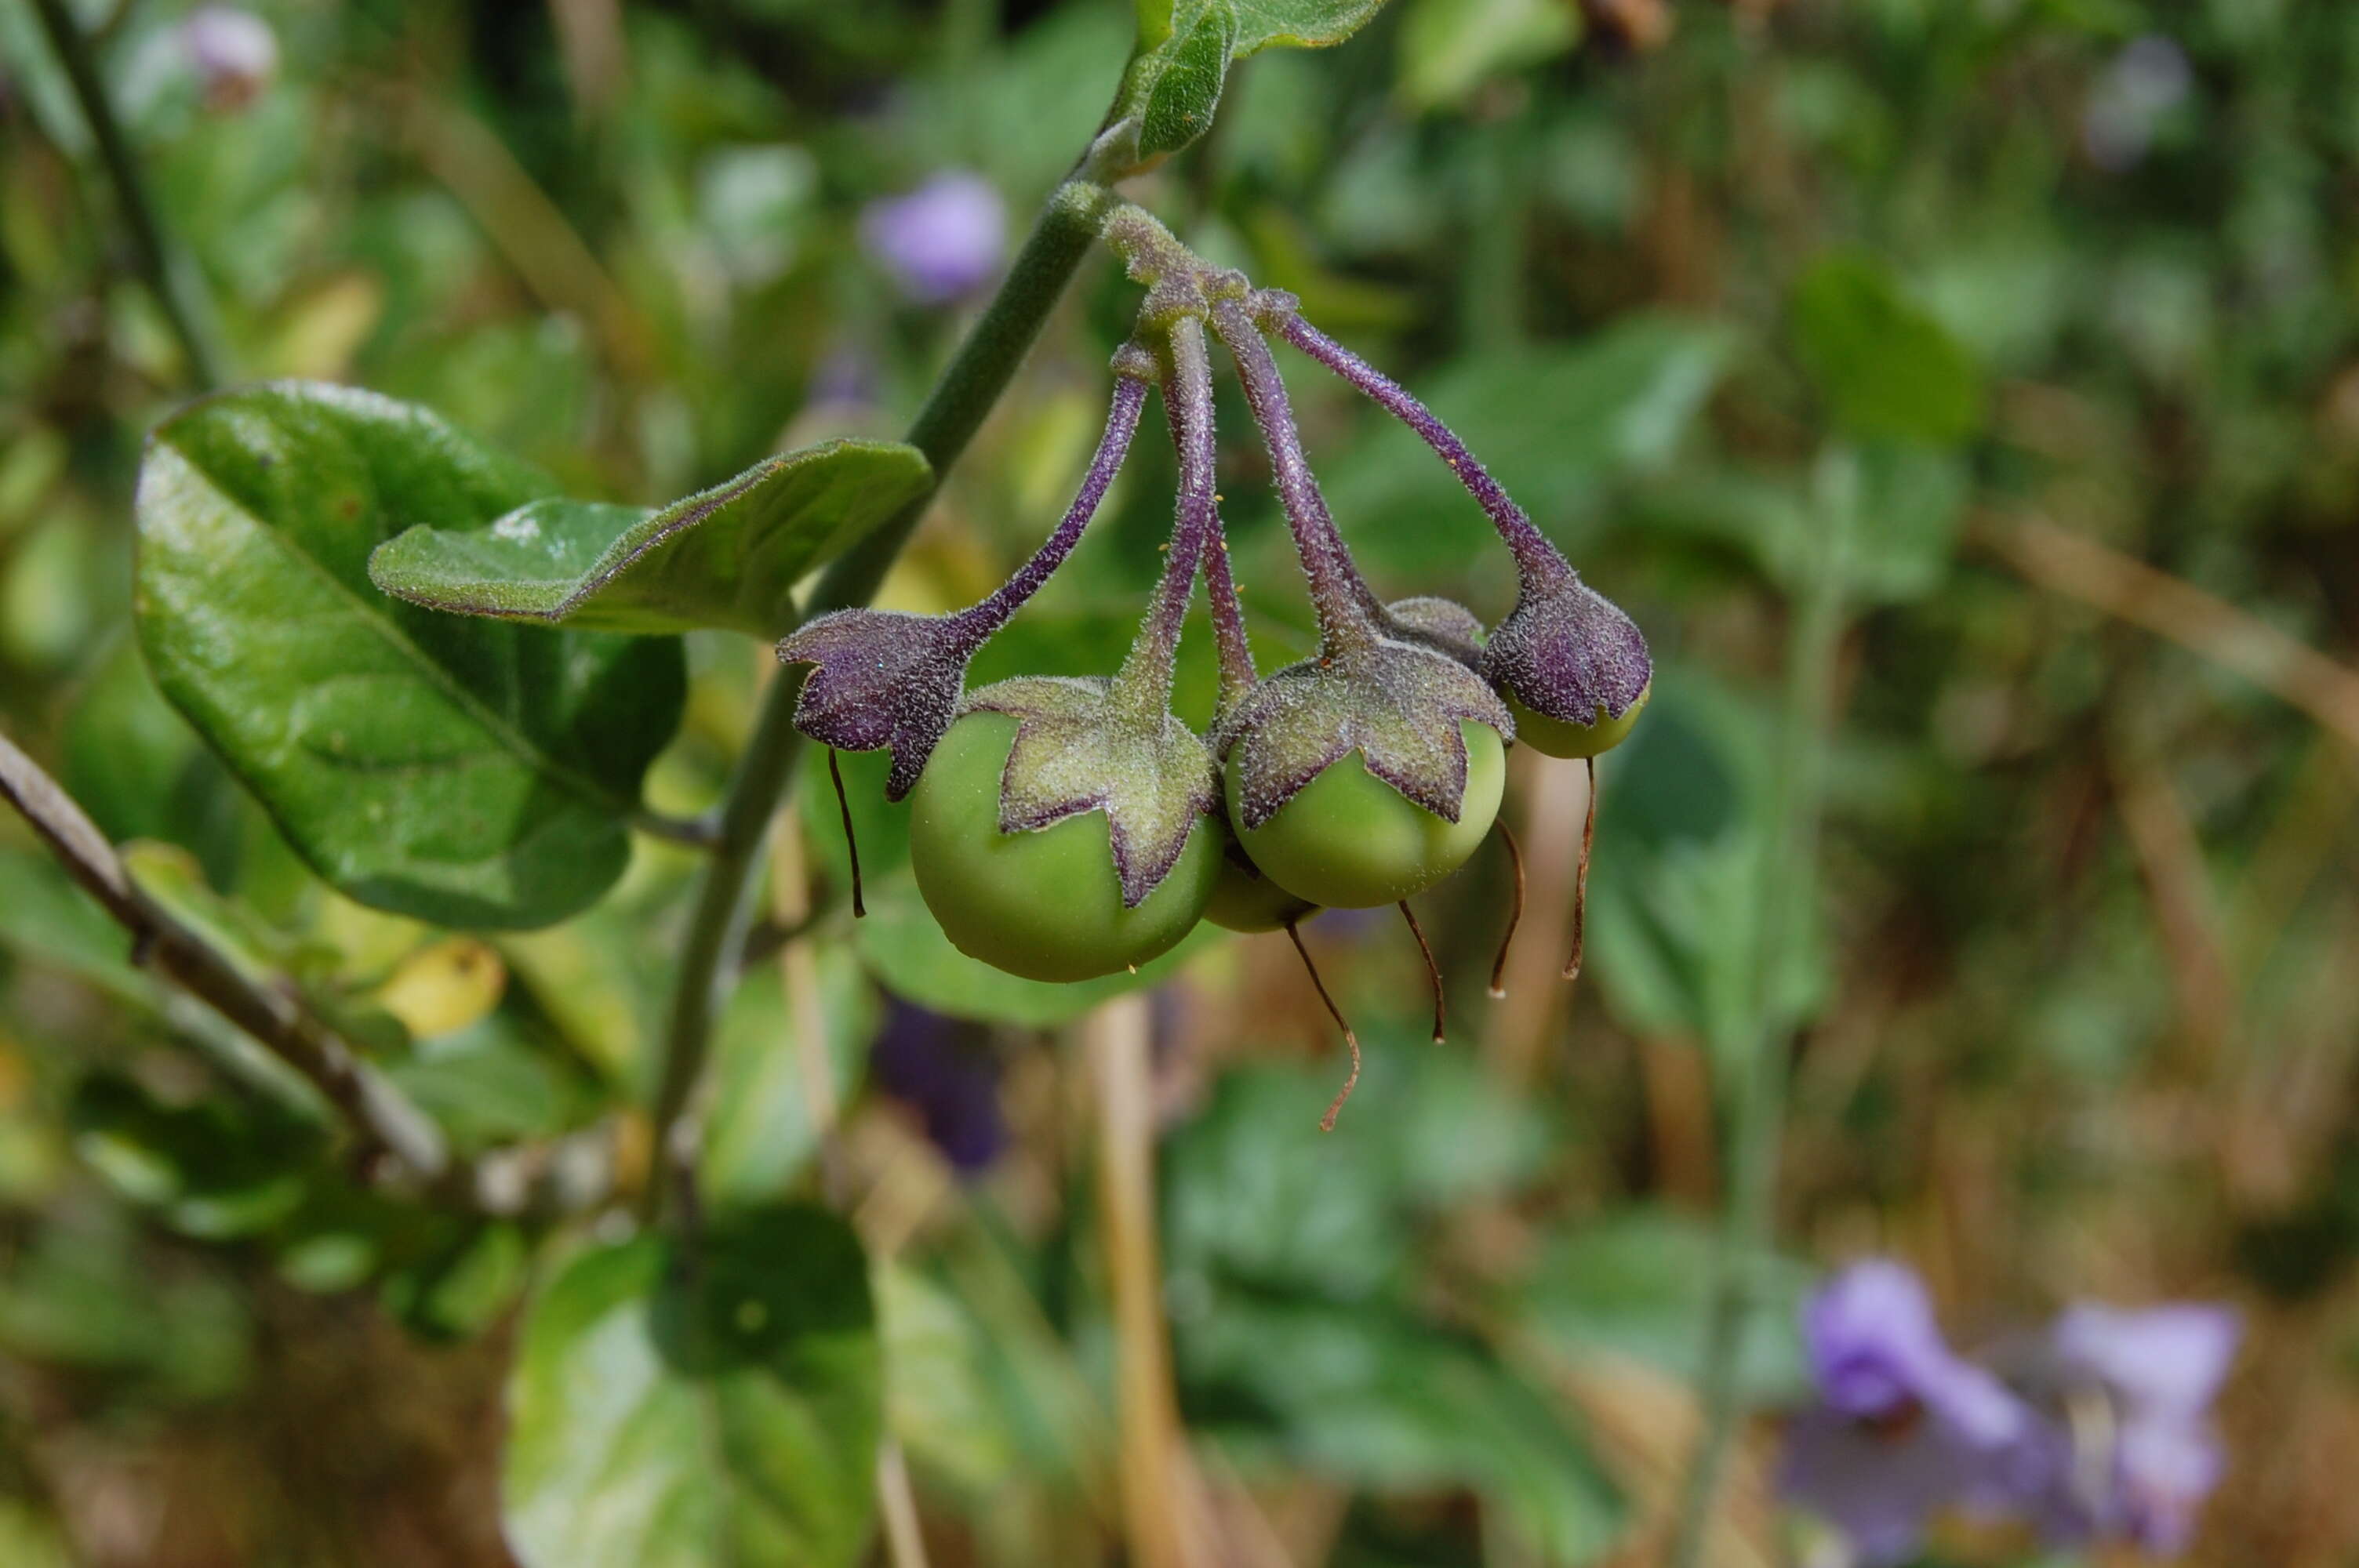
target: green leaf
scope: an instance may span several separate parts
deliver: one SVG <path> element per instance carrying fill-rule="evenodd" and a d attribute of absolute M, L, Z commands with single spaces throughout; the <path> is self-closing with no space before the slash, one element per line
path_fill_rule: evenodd
<path fill-rule="evenodd" d="M 1137 44 L 1102 147 L 1114 149 L 1114 168 L 1099 171 L 1108 178 L 1142 171 L 1200 137 L 1211 126 L 1231 62 L 1276 45 L 1315 49 L 1341 42 L 1373 16 L 1384 0 L 1139 0 Z"/>
<path fill-rule="evenodd" d="M 1899 438 L 1938 444 L 1962 440 L 1978 431 L 1984 415 L 1982 372 L 1965 350 L 1934 317 L 1906 297 L 1886 266 L 1865 255 L 1840 253 L 1818 261 L 1795 287 L 1791 305 L 1796 350 L 1803 368 L 1829 406 L 1834 422 L 1852 436 Z"/>
<path fill-rule="evenodd" d="M 1141 53 L 1161 45 L 1186 24 L 1190 14 L 1205 8 L 1226 12 L 1235 37 L 1235 58 L 1242 58 L 1271 45 L 1318 49 L 1340 43 L 1369 20 L 1385 0 L 1137 0 L 1138 46 Z"/>
<path fill-rule="evenodd" d="M 508 1393 L 511 1429 L 502 1493 L 508 1541 L 526 1568 L 705 1568 L 733 1563 L 827 1568 L 861 1562 L 870 1536 L 875 1455 L 882 1428 L 882 1365 L 865 1260 L 845 1222 L 815 1207 L 782 1206 L 719 1218 L 697 1238 L 676 1248 L 652 1236 L 593 1249 L 571 1259 L 530 1303 Z"/>
<path fill-rule="evenodd" d="M 1229 0 L 1234 15 L 1236 57 L 1241 59 L 1269 47 L 1325 48 L 1343 42 L 1372 18 L 1385 0 Z"/>
<path fill-rule="evenodd" d="M 1234 43 L 1234 18 L 1225 5 L 1211 5 L 1154 55 L 1139 111 L 1138 156 L 1145 160 L 1158 159 L 1190 144 L 1210 126 L 1221 97 Z"/>
<path fill-rule="evenodd" d="M 1575 1357 L 1632 1357 L 1690 1381 L 1699 1375 L 1712 1288 L 1716 1236 L 1711 1227 L 1690 1217 L 1643 1207 L 1585 1224 L 1548 1245 L 1517 1293 L 1524 1324 L 1544 1341 Z M 1751 1263 L 1761 1294 L 1738 1378 L 1749 1400 L 1767 1403 L 1798 1397 L 1808 1383 L 1799 1325 L 1799 1304 L 1810 1284 L 1810 1271 L 1799 1263 L 1766 1254 Z"/>
<path fill-rule="evenodd" d="M 474 616 L 565 623 L 575 630 L 659 633 L 714 626 L 776 639 L 794 625 L 793 584 L 930 489 L 932 470 L 917 449 L 894 443 L 835 441 L 768 459 L 725 483 L 657 511 L 565 499 L 540 498 L 496 517 L 420 523 L 376 548 L 368 564 L 371 579 L 386 592 L 429 608 Z"/>
<path fill-rule="evenodd" d="M 1768 777 L 1773 734 L 1764 704 L 1679 668 L 1658 664 L 1654 701 L 1629 741 L 1601 763 L 1599 850 L 1592 870 L 1589 941 L 1603 997 L 1619 1020 L 1633 1032 L 1701 1040 L 1724 1067 L 1753 1048 L 1757 1013 L 1756 953 L 1762 938 L 1760 871 L 1773 828 Z M 1773 977 L 1773 1008 L 1780 1018 L 1804 1018 L 1825 992 L 1827 957 L 1815 908 L 1782 973 Z"/>
<path fill-rule="evenodd" d="M 1398 36 L 1401 93 L 1411 105 L 1421 110 L 1456 102 L 1493 77 L 1545 61 L 1575 47 L 1582 34 L 1582 11 L 1561 0 L 1418 0 L 1404 18 Z"/>
<path fill-rule="evenodd" d="M 836 1106 L 849 1105 L 858 1087 L 875 1020 L 875 994 L 846 943 L 815 944 L 813 996 L 787 996 L 777 963 L 766 964 L 736 989 L 720 1022 L 714 1047 L 714 1090 L 700 1161 L 700 1192 L 708 1207 L 753 1206 L 781 1198 L 817 1151 L 818 1130 L 810 1102 L 801 1032 L 814 1020 L 820 1024 Z"/>
<path fill-rule="evenodd" d="M 1351 1305 L 1226 1291 L 1191 1319 L 1177 1338 L 1180 1374 L 1191 1387 L 1217 1389 L 1230 1409 L 1243 1402 L 1269 1413 L 1281 1455 L 1360 1485 L 1393 1491 L 1477 1488 L 1541 1561 L 1592 1562 L 1614 1538 L 1622 1516 L 1621 1501 L 1579 1430 L 1574 1411 L 1548 1399 L 1477 1344 L 1419 1322 L 1389 1303 Z"/>
<path fill-rule="evenodd" d="M 446 925 L 520 928 L 553 923 L 592 903 L 624 871 L 641 773 L 677 726 L 684 698 L 684 666 L 677 643 L 461 621 L 385 599 L 368 579 L 365 562 L 377 546 L 417 522 L 480 526 L 551 491 L 546 477 L 475 442 L 428 411 L 349 389 L 281 383 L 196 403 L 157 430 L 140 474 L 136 615 L 143 646 L 162 691 L 217 751 L 314 871 L 356 901 Z"/>

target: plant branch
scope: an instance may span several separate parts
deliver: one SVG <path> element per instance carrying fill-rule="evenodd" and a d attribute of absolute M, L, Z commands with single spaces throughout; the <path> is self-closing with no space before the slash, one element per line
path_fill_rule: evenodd
<path fill-rule="evenodd" d="M 90 43 L 64 0 L 34 0 L 34 10 L 65 72 L 92 136 L 131 243 L 135 265 L 186 356 L 190 374 L 206 390 L 224 383 L 223 358 L 184 267 L 175 262 L 149 189 L 116 115 Z"/>
<path fill-rule="evenodd" d="M 1775 1206 L 1793 1026 L 1779 994 L 1797 938 L 1812 909 L 1827 734 L 1831 724 L 1834 667 L 1844 624 L 1843 585 L 1856 500 L 1847 458 L 1836 453 L 1821 469 L 1829 480 L 1824 524 L 1817 535 L 1819 557 L 1789 629 L 1781 722 L 1770 784 L 1769 838 L 1759 873 L 1757 939 L 1752 979 L 1755 1031 L 1733 1110 L 1733 1146 L 1701 1372 L 1703 1426 L 1689 1468 L 1671 1563 L 1674 1568 L 1695 1568 L 1701 1561 L 1740 1406 L 1739 1377 L 1751 1315 L 1760 1302 L 1762 1264 L 1774 1240 Z"/>
<path fill-rule="evenodd" d="M 440 1130 L 430 1119 L 288 991 L 258 983 L 150 900 L 134 882 L 113 846 L 60 785 L 5 737 L 0 737 L 0 791 L 73 877 L 132 937 L 135 960 L 152 967 L 204 1001 L 294 1069 L 349 1121 L 364 1143 L 364 1153 L 391 1156 L 429 1186 L 443 1186 L 457 1169 Z"/>
<path fill-rule="evenodd" d="M 682 949 L 660 1059 L 654 1108 L 658 1157 L 668 1165 L 692 1169 L 695 1136 L 688 1113 L 707 1057 L 715 1009 L 735 978 L 754 872 L 799 753 L 801 740 L 790 723 L 803 674 L 789 669 L 772 682 L 723 806 L 719 839 L 705 871 Z M 1009 384 L 1044 322 L 1096 240 L 1099 223 L 1113 197 L 1099 186 L 1073 178 L 1054 192 L 996 296 L 948 367 L 908 435 L 932 464 L 937 487 Z M 804 608 L 804 618 L 869 600 L 930 503 L 931 492 L 906 507 L 827 568 Z M 650 1207 L 661 1206 L 671 1183 L 658 1178 L 648 1185 Z"/>

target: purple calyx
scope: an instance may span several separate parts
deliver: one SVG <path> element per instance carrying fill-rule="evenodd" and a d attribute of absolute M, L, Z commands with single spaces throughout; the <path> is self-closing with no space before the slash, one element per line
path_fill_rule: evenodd
<path fill-rule="evenodd" d="M 848 751 L 892 750 L 886 795 L 897 802 L 913 788 L 928 757 L 958 712 L 967 666 L 976 654 L 1050 578 L 1080 541 L 1124 461 L 1138 424 L 1154 366 L 1153 358 L 1135 344 L 1115 356 L 1117 376 L 1105 427 L 1077 495 L 1056 529 L 1004 586 L 976 604 L 949 615 L 922 615 L 863 608 L 842 610 L 816 618 L 782 640 L 777 652 L 782 664 L 811 665 L 793 715 L 796 730 L 821 744 Z"/>

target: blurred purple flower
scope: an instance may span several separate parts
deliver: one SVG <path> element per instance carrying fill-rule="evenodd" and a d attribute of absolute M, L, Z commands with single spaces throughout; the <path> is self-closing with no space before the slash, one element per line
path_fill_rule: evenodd
<path fill-rule="evenodd" d="M 209 5 L 199 7 L 181 23 L 178 34 L 180 49 L 199 82 L 208 106 L 220 111 L 242 108 L 255 100 L 276 74 L 279 58 L 277 39 L 267 21 L 249 11 L 231 5 Z"/>
<path fill-rule="evenodd" d="M 2043 1335 L 2004 1342 L 1994 1353 L 2010 1380 L 1950 1350 L 1919 1279 L 1901 1264 L 1873 1260 L 1840 1272 L 1804 1308 L 1803 1331 L 1821 1401 L 1790 1422 L 1780 1485 L 1786 1496 L 1824 1516 L 1846 1536 L 1859 1562 L 1888 1565 L 1913 1554 L 1930 1518 L 1946 1509 L 2027 1516 L 2053 1541 L 2076 1544 L 2096 1537 L 2126 1538 L 2152 1553 L 2176 1553 L 2188 1543 L 2201 1504 L 2218 1481 L 2224 1461 L 2207 1412 L 2233 1362 L 2242 1328 L 2226 1307 L 2181 1303 L 2133 1312 L 2082 1303 L 2065 1311 Z"/>
<path fill-rule="evenodd" d="M 2127 171 L 2144 159 L 2162 117 L 2185 99 L 2193 84 L 2193 71 L 2184 53 L 2173 40 L 2160 35 L 2146 35 L 2126 44 L 2094 83 L 2082 116 L 2082 141 L 2092 162 L 2110 174 Z"/>
<path fill-rule="evenodd" d="M 2242 1335 L 2241 1320 L 2226 1306 L 2178 1303 L 2136 1312 L 2085 1303 L 2070 1308 L 2052 1325 L 2029 1383 L 2062 1414 L 2052 1439 L 2059 1454 L 2039 1516 L 2051 1535 L 2072 1541 L 2101 1534 L 2124 1536 L 2158 1555 L 2180 1552 L 2190 1539 L 2201 1506 L 2220 1479 L 2225 1461 L 2208 1411 L 2233 1363 Z"/>
<path fill-rule="evenodd" d="M 966 1174 L 980 1172 L 994 1161 L 1007 1141 L 999 1102 L 997 1065 L 975 1036 L 979 1030 L 895 999 L 884 1025 L 871 1046 L 870 1067 L 875 1084 L 918 1112 L 928 1136 L 955 1170 Z"/>
<path fill-rule="evenodd" d="M 873 200 L 863 211 L 860 230 L 863 244 L 912 300 L 928 304 L 944 303 L 978 289 L 997 275 L 1006 251 L 1006 223 L 1004 203 L 995 189 L 980 176 L 961 170 L 937 173 L 908 196 Z"/>
<path fill-rule="evenodd" d="M 1793 1422 L 1779 1482 L 1784 1495 L 1824 1516 L 1845 1534 L 1863 1562 L 1897 1563 L 1912 1554 L 1930 1516 L 1951 1506 L 1990 1510 L 2026 1498 L 2043 1477 L 2039 1426 L 2031 1410 L 1987 1371 L 1958 1357 L 1943 1340 L 1920 1280 L 1898 1263 L 1879 1260 L 1855 1264 L 1836 1276 L 1805 1307 L 1802 1329 L 1822 1402 Z"/>

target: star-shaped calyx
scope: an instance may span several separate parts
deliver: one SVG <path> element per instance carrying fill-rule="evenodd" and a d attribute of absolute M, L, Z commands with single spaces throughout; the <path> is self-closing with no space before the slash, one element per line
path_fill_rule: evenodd
<path fill-rule="evenodd" d="M 1006 833 L 1038 830 L 1092 811 L 1103 811 L 1125 907 L 1136 908 L 1158 887 L 1178 861 L 1201 818 L 1218 808 L 1219 795 L 1212 756 L 1201 739 L 1159 704 L 1141 702 L 1115 679 L 1029 676 L 1005 680 L 970 694 L 962 710 L 1004 713 L 1019 721 L 1001 783 L 998 826 Z"/>
<path fill-rule="evenodd" d="M 1462 721 L 1485 724 L 1512 739 L 1514 719 L 1490 687 L 1461 664 L 1430 648 L 1388 638 L 1369 638 L 1281 669 L 1263 681 L 1225 717 L 1217 739 L 1222 755 L 1237 772 L 1244 827 L 1260 827 L 1326 767 L 1357 751 L 1368 771 L 1412 802 L 1450 822 L 1458 822 L 1469 769 Z"/>
<path fill-rule="evenodd" d="M 777 650 L 782 663 L 811 665 L 795 709 L 794 728 L 821 744 L 850 752 L 889 748 L 893 756 L 886 784 L 886 798 L 898 802 L 913 788 L 932 750 L 957 714 L 967 665 L 988 633 L 965 615 L 934 616 L 853 608 L 818 617 L 782 641 Z"/>
<path fill-rule="evenodd" d="M 1570 725 L 1593 726 L 1621 719 L 1647 693 L 1653 668 L 1645 638 L 1634 621 L 1614 603 L 1587 587 L 1568 566 L 1555 572 L 1528 573 L 1517 604 L 1484 646 L 1481 670 L 1489 680 L 1532 712 Z"/>

